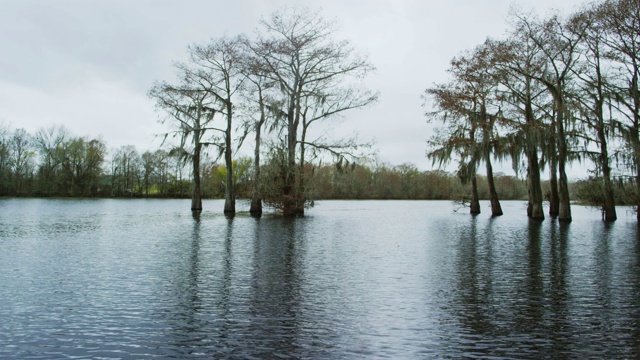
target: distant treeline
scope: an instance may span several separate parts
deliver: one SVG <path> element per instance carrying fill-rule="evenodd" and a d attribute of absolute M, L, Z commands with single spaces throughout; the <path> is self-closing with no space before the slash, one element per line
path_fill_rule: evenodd
<path fill-rule="evenodd" d="M 383 165 L 375 166 L 364 166 L 356 165 L 345 168 L 340 168 L 333 165 L 313 168 L 310 193 L 314 199 L 397 199 L 420 200 L 447 200 L 462 201 L 469 200 L 470 184 L 464 184 L 456 174 L 440 170 L 421 171 L 412 164 L 404 164 L 396 166 Z M 599 206 L 602 202 L 602 181 L 594 176 L 568 184 L 572 198 L 585 205 Z M 494 181 L 499 197 L 505 200 L 527 200 L 527 180 L 495 172 Z M 632 205 L 635 198 L 635 189 L 632 183 L 618 181 L 613 185 L 616 202 L 620 205 Z M 482 200 L 490 200 L 490 194 L 487 177 L 483 175 L 477 175 L 478 196 Z M 542 181 L 542 188 L 545 198 L 548 200 L 551 189 L 549 181 Z"/>
<path fill-rule="evenodd" d="M 23 129 L 11 129 L 5 126 L 0 129 L 0 196 L 75 197 L 128 197 L 185 198 L 190 197 L 192 184 L 188 165 L 175 153 L 163 149 L 140 152 L 133 146 L 125 146 L 109 151 L 103 140 L 74 136 L 61 127 L 44 128 L 31 135 Z M 344 166 L 307 164 L 306 176 L 309 180 L 309 199 L 404 199 L 463 200 L 469 191 L 467 186 L 462 184 L 457 176 L 441 170 L 421 171 L 411 163 L 394 166 L 386 164 Z M 225 193 L 226 170 L 225 166 L 209 159 L 202 166 L 202 189 L 205 198 L 223 198 Z M 241 158 L 234 161 L 234 172 L 233 177 L 239 198 L 250 198 L 253 178 L 253 159 Z M 495 177 L 496 187 L 502 199 L 527 199 L 526 181 L 515 177 L 497 173 Z M 575 197 L 588 202 L 598 203 L 598 180 L 592 179 L 573 183 Z M 488 200 L 489 194 L 486 178 L 481 176 L 478 183 L 480 197 Z M 617 194 L 621 205 L 628 196 L 623 187 L 618 187 Z M 270 164 L 264 164 L 267 174 Z"/>
<path fill-rule="evenodd" d="M 161 149 L 153 151 L 140 152 L 133 146 L 125 146 L 109 151 L 107 145 L 100 139 L 73 136 L 62 127 L 43 128 L 32 135 L 23 129 L 11 129 L 5 126 L 0 130 L 0 196 L 79 197 L 145 197 L 178 198 L 191 196 L 191 180 L 190 167 L 181 158 L 179 153 Z M 357 165 L 342 167 L 334 165 L 317 165 L 307 164 L 306 170 L 309 183 L 308 198 L 313 199 L 458 199 L 468 192 L 455 175 L 442 171 L 421 171 L 409 163 L 397 166 L 385 165 L 365 166 Z M 210 159 L 204 161 L 201 170 L 203 197 L 208 198 L 223 198 L 225 193 L 226 167 Z M 234 172 L 233 177 L 239 198 L 250 198 L 253 175 L 252 158 L 241 158 L 234 161 Z M 502 199 L 522 199 L 526 197 L 526 182 L 510 176 L 496 176 Z M 481 197 L 487 197 L 486 183 L 480 180 Z M 264 168 L 268 174 L 269 164 L 265 164 Z"/>

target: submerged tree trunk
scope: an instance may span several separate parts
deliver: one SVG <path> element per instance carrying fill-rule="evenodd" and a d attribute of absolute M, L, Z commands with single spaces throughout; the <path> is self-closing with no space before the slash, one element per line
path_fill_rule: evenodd
<path fill-rule="evenodd" d="M 259 192 L 261 170 L 260 165 L 261 128 L 266 119 L 261 87 L 259 90 L 260 119 L 256 124 L 255 130 L 256 134 L 255 139 L 254 162 L 254 171 L 252 195 L 250 209 L 250 214 L 254 216 L 260 216 L 262 213 L 262 199 Z"/>
<path fill-rule="evenodd" d="M 634 160 L 636 168 L 636 174 L 635 178 L 636 186 L 636 210 L 637 220 L 640 221 L 640 145 L 639 134 L 640 132 L 637 125 L 640 123 L 640 116 L 635 116 L 635 121 L 636 125 L 631 130 L 631 140 L 634 153 Z"/>
<path fill-rule="evenodd" d="M 191 211 L 202 211 L 202 193 L 201 189 L 200 168 L 201 145 L 198 143 L 196 143 L 193 156 L 193 187 L 191 207 Z"/>
<path fill-rule="evenodd" d="M 284 175 L 284 180 L 282 205 L 282 212 L 284 216 L 296 216 L 304 214 L 304 209 L 299 210 L 297 206 L 297 194 L 295 188 L 296 182 L 295 167 L 292 167 L 289 165 L 286 170 L 286 172 Z"/>
<path fill-rule="evenodd" d="M 613 221 L 617 220 L 617 216 L 614 197 L 613 190 L 610 177 L 610 169 L 607 164 L 607 168 L 606 171 L 603 167 L 603 196 L 604 202 L 603 206 L 604 216 L 604 220 L 609 221 Z"/>
<path fill-rule="evenodd" d="M 558 185 L 559 201 L 559 221 L 570 222 L 572 221 L 568 184 L 568 180 L 566 172 L 566 163 L 568 155 L 566 135 L 564 129 L 564 116 L 565 112 L 564 107 L 564 102 L 561 96 L 557 100 L 558 105 L 557 118 L 556 124 L 557 128 L 558 152 L 558 165 L 559 181 Z"/>
<path fill-rule="evenodd" d="M 256 153 L 254 161 L 254 174 L 252 195 L 250 207 L 250 214 L 256 216 L 260 216 L 263 210 L 262 207 L 262 199 L 260 195 L 259 189 L 260 179 L 259 148 L 259 144 L 257 142 L 256 147 Z"/>
<path fill-rule="evenodd" d="M 297 80 L 294 87 L 298 92 L 291 95 L 288 118 L 287 138 L 288 162 L 284 182 L 282 211 L 284 216 L 300 216 L 304 215 L 304 206 L 300 206 L 299 200 L 300 196 L 297 185 L 299 176 L 296 161 L 296 147 L 298 144 L 298 127 L 300 120 L 301 113 L 300 95 L 302 92 L 301 85 Z"/>
<path fill-rule="evenodd" d="M 471 177 L 472 196 L 470 206 L 470 214 L 474 215 L 476 214 L 480 214 L 481 212 L 481 208 L 480 208 L 478 191 L 477 182 L 477 178 L 475 174 Z"/>
<path fill-rule="evenodd" d="M 495 123 L 495 117 L 488 114 L 484 102 L 482 102 L 480 106 L 480 118 L 482 122 L 483 146 L 484 157 L 486 168 L 486 173 L 489 192 L 492 216 L 501 216 L 503 213 L 495 186 L 493 174 L 493 170 L 491 160 L 491 156 L 492 148 L 491 144 L 493 140 L 493 130 Z"/>
<path fill-rule="evenodd" d="M 559 204 L 558 183 L 558 179 L 556 169 L 555 162 L 554 160 L 551 168 L 550 179 L 549 208 L 549 215 L 553 218 L 559 217 Z"/>
<path fill-rule="evenodd" d="M 257 190 L 257 189 L 254 188 L 252 195 L 252 197 L 250 207 L 250 214 L 254 216 L 259 216 L 262 214 L 263 210 L 262 203 L 262 199 L 259 194 Z"/>
<path fill-rule="evenodd" d="M 528 191 L 529 197 L 528 216 L 533 219 L 545 220 L 543 206 L 543 198 L 540 177 L 540 167 L 539 167 L 537 150 L 535 149 L 528 149 Z"/>
<path fill-rule="evenodd" d="M 539 124 L 534 115 L 532 99 L 531 79 L 527 77 L 526 79 L 525 102 L 525 130 L 526 128 L 525 136 L 524 151 L 527 158 L 527 171 L 528 193 L 529 201 L 527 211 L 528 217 L 539 220 L 545 220 L 543 205 L 544 197 L 542 193 L 540 167 L 538 153 L 538 147 L 540 144 L 540 135 Z"/>
<path fill-rule="evenodd" d="M 235 205 L 235 195 L 233 177 L 233 165 L 232 154 L 231 139 L 232 117 L 232 109 L 231 102 L 227 100 L 227 127 L 225 133 L 225 162 L 227 174 L 226 175 L 226 184 L 225 199 L 224 214 L 233 214 L 236 212 Z"/>
<path fill-rule="evenodd" d="M 559 201 L 558 186 L 557 167 L 558 159 L 556 153 L 556 146 L 555 135 L 553 135 L 550 144 L 549 161 L 550 159 L 550 181 L 549 204 L 549 215 L 554 218 L 559 216 Z"/>
<path fill-rule="evenodd" d="M 490 195 L 490 200 L 491 206 L 492 216 L 499 216 L 503 215 L 503 213 L 495 186 L 492 167 L 490 159 L 487 153 L 486 163 L 487 179 Z"/>
<path fill-rule="evenodd" d="M 600 160 L 602 168 L 603 186 L 603 198 L 604 202 L 603 206 L 604 220 L 609 221 L 613 221 L 617 220 L 617 216 L 612 184 L 611 183 L 611 169 L 609 164 L 609 160 L 606 135 L 604 129 L 604 123 L 602 115 L 601 117 L 602 112 L 600 110 L 599 118 L 600 125 L 598 129 L 598 135 L 600 143 Z"/>

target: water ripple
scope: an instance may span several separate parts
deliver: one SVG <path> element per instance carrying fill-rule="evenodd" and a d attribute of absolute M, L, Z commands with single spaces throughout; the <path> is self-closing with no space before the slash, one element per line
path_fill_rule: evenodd
<path fill-rule="evenodd" d="M 568 226 L 547 218 L 544 222 L 528 222 L 522 202 L 505 202 L 505 217 L 471 216 L 455 211 L 449 202 L 321 202 L 302 220 L 266 216 L 257 220 L 241 213 L 232 219 L 218 214 L 221 201 L 206 201 L 207 212 L 195 217 L 185 211 L 189 201 L 47 200 L 0 200 L 0 303 L 0 358 L 42 359 L 197 358 L 289 359 L 452 358 L 512 359 L 533 358 L 636 358 L 640 355 L 640 247 L 637 224 L 631 215 L 610 226 L 601 222 L 598 213 L 575 206 L 573 223 Z"/>

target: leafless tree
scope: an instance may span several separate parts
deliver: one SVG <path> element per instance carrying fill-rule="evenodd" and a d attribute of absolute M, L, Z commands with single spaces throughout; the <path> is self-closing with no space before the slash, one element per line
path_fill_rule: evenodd
<path fill-rule="evenodd" d="M 210 143 L 205 140 L 205 136 L 214 118 L 215 110 L 212 106 L 214 100 L 210 99 L 208 93 L 189 81 L 185 76 L 177 87 L 164 82 L 155 84 L 148 95 L 156 100 L 158 108 L 168 113 L 169 117 L 163 118 L 163 122 L 170 122 L 175 129 L 165 134 L 165 140 L 168 136 L 179 137 L 181 145 L 175 150 L 179 151 L 182 161 L 190 161 L 192 165 L 193 181 L 191 211 L 202 211 L 202 190 L 200 178 L 200 165 L 203 149 Z"/>
<path fill-rule="evenodd" d="M 242 85 L 243 77 L 240 71 L 241 63 L 240 43 L 238 39 L 221 38 L 204 45 L 193 45 L 189 47 L 189 62 L 176 64 L 180 79 L 179 85 L 172 85 L 165 82 L 156 83 L 149 93 L 150 97 L 156 100 L 158 108 L 168 113 L 169 119 L 176 129 L 166 134 L 165 138 L 170 135 L 180 138 L 180 151 L 183 159 L 188 160 L 193 164 L 193 178 L 192 211 L 202 211 L 202 193 L 200 163 L 205 147 L 214 146 L 220 155 L 224 155 L 227 170 L 225 203 L 224 212 L 230 214 L 235 213 L 235 195 L 233 187 L 232 136 L 234 107 L 233 98 Z M 220 116 L 224 121 L 224 126 L 217 126 L 216 119 Z"/>
<path fill-rule="evenodd" d="M 296 9 L 274 12 L 271 17 L 260 22 L 263 32 L 258 34 L 255 42 L 251 46 L 252 53 L 260 59 L 261 71 L 269 80 L 277 84 L 273 89 L 274 108 L 277 103 L 280 107 L 272 112 L 278 116 L 286 149 L 286 171 L 284 175 L 280 208 L 285 215 L 303 214 L 305 201 L 304 180 L 305 148 L 311 148 L 328 152 L 339 158 L 345 156 L 347 147 L 351 149 L 358 144 L 307 139 L 309 126 L 314 123 L 338 116 L 349 110 L 367 106 L 377 99 L 377 94 L 362 90 L 361 79 L 374 69 L 365 56 L 356 52 L 347 40 L 338 41 L 334 40 L 335 24 L 322 18 L 319 13 Z"/>
<path fill-rule="evenodd" d="M 260 190 L 261 182 L 261 148 L 263 137 L 263 131 L 269 118 L 270 111 L 269 111 L 271 100 L 267 97 L 270 89 L 274 86 L 274 82 L 270 80 L 261 72 L 264 67 L 260 63 L 260 59 L 248 52 L 245 57 L 243 69 L 246 79 L 246 85 L 243 93 L 246 118 L 244 125 L 246 133 L 253 131 L 255 136 L 254 141 L 254 148 L 253 171 L 250 210 L 250 215 L 259 216 L 263 213 L 262 195 Z M 252 48 L 245 38 L 244 43 L 247 49 Z M 273 129 L 275 124 L 271 124 Z"/>
<path fill-rule="evenodd" d="M 182 70 L 187 75 L 188 81 L 195 84 L 207 94 L 211 100 L 210 106 L 213 115 L 218 114 L 222 115 L 224 120 L 224 126 L 209 126 L 207 130 L 211 130 L 218 133 L 221 137 L 221 142 L 215 144 L 220 154 L 224 156 L 226 169 L 225 198 L 224 214 L 235 214 L 235 201 L 236 195 L 234 190 L 233 169 L 233 155 L 234 145 L 232 140 L 234 115 L 236 108 L 235 99 L 242 87 L 246 77 L 243 71 L 243 48 L 241 38 L 231 38 L 223 37 L 203 45 L 194 45 L 189 47 L 191 61 L 189 65 L 181 65 Z"/>

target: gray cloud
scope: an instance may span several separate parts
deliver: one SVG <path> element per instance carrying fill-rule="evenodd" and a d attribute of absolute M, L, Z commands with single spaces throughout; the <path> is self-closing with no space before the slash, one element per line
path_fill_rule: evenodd
<path fill-rule="evenodd" d="M 411 162 L 424 169 L 431 168 L 424 156 L 426 140 L 430 134 L 424 118 L 420 95 L 428 85 L 446 80 L 448 61 L 458 53 L 479 44 L 488 36 L 499 37 L 507 28 L 505 21 L 511 2 L 506 0 L 406 1 L 397 0 L 311 1 L 279 0 L 202 1 L 110 0 L 83 1 L 77 0 L 4 0 L 0 15 L 0 116 L 16 127 L 23 127 L 31 131 L 43 126 L 63 124 L 78 135 L 102 136 L 111 147 L 129 144 L 145 149 L 154 148 L 153 135 L 161 131 L 152 104 L 145 94 L 155 80 L 173 80 L 172 63 L 185 57 L 188 44 L 227 34 L 253 33 L 259 19 L 284 6 L 306 5 L 313 9 L 322 6 L 324 17 L 336 19 L 340 29 L 339 35 L 352 41 L 358 49 L 368 53 L 377 70 L 367 81 L 371 88 L 381 92 L 380 102 L 371 108 L 354 112 L 332 125 L 336 133 L 348 135 L 357 130 L 363 139 L 376 139 L 381 160 L 396 164 Z M 542 0 L 534 4 L 542 12 L 560 5 L 556 1 Z M 562 3 L 562 11 L 574 7 L 581 1 L 571 0 Z"/>

